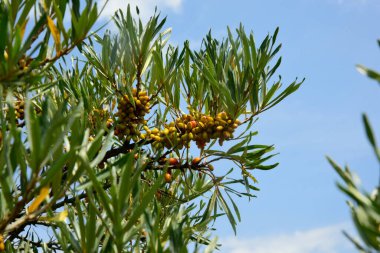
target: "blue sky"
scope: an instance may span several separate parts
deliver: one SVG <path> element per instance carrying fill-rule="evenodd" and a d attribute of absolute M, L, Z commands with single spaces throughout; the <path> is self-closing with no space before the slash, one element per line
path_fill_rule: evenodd
<path fill-rule="evenodd" d="M 252 1 L 198 0 L 152 0 L 136 1 L 111 0 L 103 16 L 106 20 L 113 11 L 130 3 L 134 4 L 138 3 L 143 16 L 148 17 L 157 5 L 164 15 L 168 15 L 167 26 L 173 28 L 171 40 L 174 44 L 180 44 L 186 39 L 190 40 L 193 47 L 197 47 L 210 28 L 215 36 L 222 37 L 226 34 L 226 25 L 235 28 L 242 22 L 247 30 L 253 30 L 257 41 L 261 40 L 278 26 L 280 27 L 279 41 L 284 45 L 280 53 L 283 57 L 282 65 L 277 72 L 282 75 L 285 84 L 293 81 L 295 77 L 307 79 L 298 92 L 273 109 L 261 115 L 254 129 L 260 132 L 255 142 L 262 144 L 274 144 L 279 155 L 273 159 L 280 162 L 280 166 L 273 171 L 256 173 L 261 191 L 257 193 L 258 198 L 249 203 L 244 199 L 238 202 L 242 215 L 242 222 L 239 224 L 237 238 L 224 220 L 217 225 L 220 242 L 225 245 L 220 252 L 291 253 L 332 253 L 355 252 L 350 244 L 341 234 L 342 229 L 352 230 L 348 208 L 345 203 L 345 197 L 337 189 L 335 185 L 337 177 L 326 161 L 325 156 L 329 155 L 339 164 L 348 164 L 361 178 L 364 187 L 373 188 L 378 178 L 378 166 L 366 140 L 361 121 L 361 113 L 367 112 L 375 129 L 380 125 L 380 87 L 374 82 L 359 74 L 355 69 L 355 65 L 359 63 L 380 70 L 380 51 L 375 40 L 380 38 L 380 27 L 378 23 L 380 4 L 379 0 L 298 0 L 288 1 L 282 0 Z"/>

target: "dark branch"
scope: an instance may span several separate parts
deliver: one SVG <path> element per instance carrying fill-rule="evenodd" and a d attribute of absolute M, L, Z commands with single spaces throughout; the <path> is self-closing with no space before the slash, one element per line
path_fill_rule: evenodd
<path fill-rule="evenodd" d="M 131 152 L 131 150 L 138 146 L 145 145 L 149 144 L 153 142 L 153 140 L 147 140 L 149 141 L 143 140 L 140 141 L 135 143 L 133 143 L 125 142 L 122 146 L 115 148 L 113 148 L 106 152 L 105 156 L 101 162 L 99 163 L 101 164 L 105 162 L 109 159 L 113 157 L 117 156 L 120 154 L 125 154 Z"/>

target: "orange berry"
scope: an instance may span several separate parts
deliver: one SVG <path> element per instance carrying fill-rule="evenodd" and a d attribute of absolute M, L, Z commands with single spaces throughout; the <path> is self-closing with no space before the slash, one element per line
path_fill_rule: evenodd
<path fill-rule="evenodd" d="M 193 120 L 188 123 L 190 123 L 192 128 L 195 128 L 197 126 L 197 122 Z"/>
<path fill-rule="evenodd" d="M 170 159 L 169 157 L 169 164 L 174 166 L 179 164 L 179 162 L 177 158 L 175 158 L 171 157 Z"/>
<path fill-rule="evenodd" d="M 5 246 L 2 235 L 1 237 L 0 244 L 0 252 L 4 252 L 5 250 Z"/>
<path fill-rule="evenodd" d="M 193 165 L 196 165 L 200 163 L 201 159 L 200 157 L 197 157 L 193 159 L 192 162 Z"/>
<path fill-rule="evenodd" d="M 165 181 L 166 183 L 170 183 L 172 181 L 172 177 L 170 173 L 166 172 L 164 176 Z"/>

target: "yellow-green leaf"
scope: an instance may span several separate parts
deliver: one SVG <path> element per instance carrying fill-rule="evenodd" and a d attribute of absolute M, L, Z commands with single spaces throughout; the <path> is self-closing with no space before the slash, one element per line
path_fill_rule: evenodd
<path fill-rule="evenodd" d="M 28 212 L 31 213 L 37 210 L 40 205 L 45 199 L 48 195 L 50 191 L 50 188 L 46 186 L 46 187 L 41 188 L 39 195 L 37 197 L 28 208 Z"/>
<path fill-rule="evenodd" d="M 28 22 L 29 19 L 27 18 L 23 24 L 22 23 L 21 30 L 21 38 L 23 39 L 25 32 L 26 26 Z"/>
<path fill-rule="evenodd" d="M 66 219 L 68 215 L 68 211 L 66 210 L 63 211 L 52 217 L 41 217 L 37 220 L 41 221 L 58 222 L 62 222 L 66 220 L 64 219 Z"/>
<path fill-rule="evenodd" d="M 55 25 L 53 20 L 48 16 L 47 17 L 47 23 L 50 31 L 53 37 L 55 43 L 56 49 L 57 54 L 59 54 L 60 50 L 60 33 L 56 26 Z"/>

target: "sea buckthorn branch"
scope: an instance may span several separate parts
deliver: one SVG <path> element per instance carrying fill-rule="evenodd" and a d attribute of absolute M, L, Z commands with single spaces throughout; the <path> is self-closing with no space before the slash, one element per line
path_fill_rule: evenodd
<path fill-rule="evenodd" d="M 186 163 L 174 165 L 170 165 L 170 160 L 168 160 L 167 164 L 158 164 L 148 163 L 144 170 L 146 171 L 151 170 L 163 170 L 161 171 L 168 170 L 179 170 L 184 171 L 187 169 L 197 171 L 210 171 L 210 169 L 208 166 L 208 164 L 195 164 L 186 162 Z"/>
<path fill-rule="evenodd" d="M 112 148 L 108 151 L 106 153 L 103 159 L 100 163 L 101 164 L 105 162 L 109 159 L 117 156 L 121 154 L 124 154 L 129 153 L 136 147 L 142 146 L 143 145 L 147 145 L 153 142 L 154 141 L 145 140 L 141 140 L 135 143 L 131 143 L 127 141 L 122 144 L 124 145 L 114 148 Z"/>
<path fill-rule="evenodd" d="M 15 238 L 21 240 L 20 241 L 20 242 L 23 241 L 27 242 L 27 243 L 39 248 L 42 248 L 46 246 L 50 249 L 54 251 L 58 251 L 63 249 L 62 248 L 59 243 L 54 241 L 45 242 L 41 241 L 43 240 L 37 241 L 30 240 L 25 237 L 24 237 L 17 235 L 16 234 Z M 41 224 L 32 224 L 35 225 L 43 225 Z M 14 239 L 14 238 L 9 238 L 9 240 Z M 50 224 L 49 225 L 50 227 Z"/>

